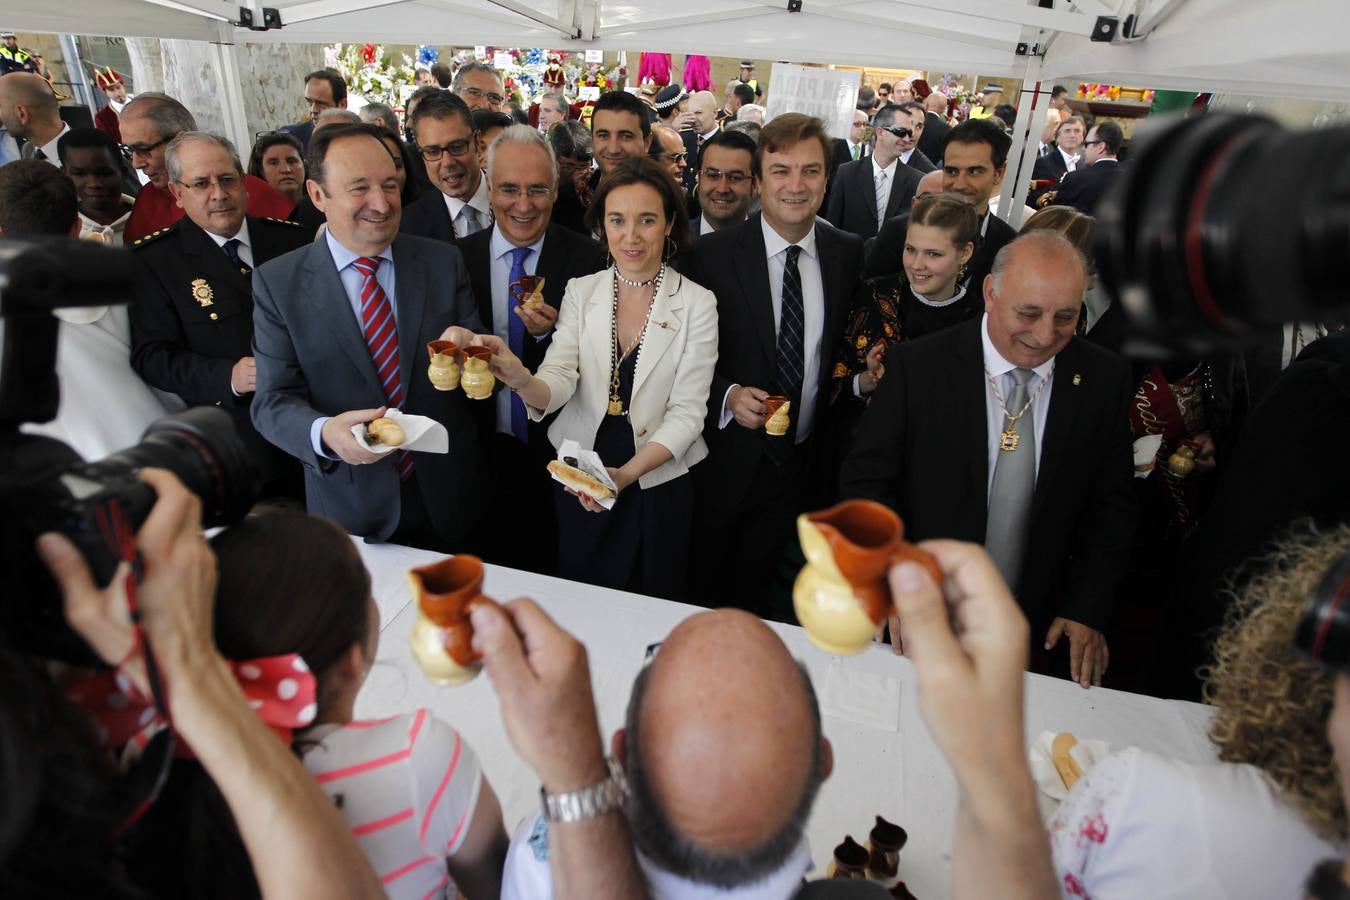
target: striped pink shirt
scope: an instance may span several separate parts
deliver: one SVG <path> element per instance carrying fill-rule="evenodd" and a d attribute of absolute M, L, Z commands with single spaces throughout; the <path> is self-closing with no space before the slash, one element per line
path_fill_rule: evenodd
<path fill-rule="evenodd" d="M 445 860 L 457 852 L 468 832 L 483 778 L 476 755 L 455 730 L 423 709 L 382 720 L 353 722 L 341 727 L 319 726 L 307 735 L 318 743 L 305 752 L 304 763 L 326 793 L 335 800 L 391 900 L 446 897 L 450 882 Z"/>

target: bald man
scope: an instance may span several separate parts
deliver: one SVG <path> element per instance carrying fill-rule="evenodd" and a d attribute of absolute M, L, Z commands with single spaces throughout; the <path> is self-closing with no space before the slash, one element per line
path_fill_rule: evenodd
<path fill-rule="evenodd" d="M 986 544 L 1032 625 L 1034 669 L 1050 674 L 1069 674 L 1084 687 L 1099 683 L 1109 661 L 1105 633 L 1129 556 L 1136 515 L 1128 405 L 1134 386 L 1127 361 L 1074 335 L 1087 271 L 1081 254 L 1059 234 L 1040 230 L 1021 236 L 997 252 L 991 274 L 982 280 L 985 316 L 894 348 L 887 356 L 885 374 L 856 431 L 854 448 L 841 469 L 841 494 L 886 502 L 902 516 L 909 539 L 950 538 Z M 1047 656 L 1068 635 L 1069 659 Z"/>
<path fill-rule="evenodd" d="M 653 897 L 706 896 L 716 887 L 728 892 L 717 896 L 791 897 L 811 863 L 803 832 L 818 789 L 833 767 L 831 744 L 822 734 L 819 709 L 809 676 L 765 622 L 739 610 L 717 610 L 691 616 L 674 629 L 633 684 L 625 726 L 613 735 L 610 750 L 628 778 L 629 796 L 624 809 L 640 864 Z M 555 825 L 531 816 L 518 830 L 506 863 L 503 898 L 549 898 L 554 894 L 547 856 L 540 857 Z M 743 703 L 746 696 L 757 698 L 753 706 Z"/>
<path fill-rule="evenodd" d="M 47 82 L 38 75 L 25 72 L 14 72 L 0 79 L 0 122 L 14 138 L 26 141 L 21 148 L 21 157 L 44 160 L 56 167 L 60 166 L 57 145 L 58 139 L 70 129 L 59 115 L 59 104 Z"/>
<path fill-rule="evenodd" d="M 680 132 L 685 146 L 687 166 L 683 176 L 683 183 L 687 192 L 692 191 L 696 180 L 696 174 L 701 167 L 701 156 L 703 144 L 717 134 L 720 128 L 717 118 L 719 107 L 715 95 L 709 91 L 696 91 L 689 96 L 686 110 L 693 122 L 692 129 Z"/>

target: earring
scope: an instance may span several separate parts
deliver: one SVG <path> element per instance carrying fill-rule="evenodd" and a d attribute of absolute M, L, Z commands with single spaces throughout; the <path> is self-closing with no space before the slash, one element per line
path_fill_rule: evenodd
<path fill-rule="evenodd" d="M 965 280 L 967 276 L 967 266 L 964 262 L 959 266 L 957 282 L 961 282 Z"/>
<path fill-rule="evenodd" d="M 668 262 L 677 252 L 677 248 L 671 236 L 667 233 L 665 240 L 665 250 L 662 262 Z"/>
<path fill-rule="evenodd" d="M 607 243 L 606 242 L 604 252 L 604 267 L 607 269 L 613 267 L 614 263 Z"/>

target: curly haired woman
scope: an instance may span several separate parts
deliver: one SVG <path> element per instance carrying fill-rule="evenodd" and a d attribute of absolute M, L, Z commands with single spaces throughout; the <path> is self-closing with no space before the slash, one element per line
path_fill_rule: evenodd
<path fill-rule="evenodd" d="M 1306 873 L 1321 859 L 1338 855 L 1347 833 L 1347 818 L 1326 728 L 1333 701 L 1333 676 L 1296 653 L 1292 638 L 1301 607 L 1332 561 L 1350 549 L 1350 526 L 1293 536 L 1281 544 L 1235 598 L 1206 674 L 1205 698 L 1217 707 L 1209 734 L 1221 763 L 1196 766 L 1129 747 L 1102 760 L 1071 790 L 1049 826 L 1054 862 L 1064 897 L 1115 898 L 1297 898 Z"/>

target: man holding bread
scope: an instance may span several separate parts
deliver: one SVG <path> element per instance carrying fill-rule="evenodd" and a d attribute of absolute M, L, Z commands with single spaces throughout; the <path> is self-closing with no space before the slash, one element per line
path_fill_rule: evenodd
<path fill-rule="evenodd" d="M 398 232 L 401 209 L 394 162 L 377 126 L 353 123 L 322 129 L 310 142 L 309 197 L 328 219 L 325 238 L 260 267 L 253 275 L 257 391 L 252 419 L 263 436 L 298 459 L 304 467 L 308 509 L 369 540 L 394 542 L 445 552 L 468 550 L 467 536 L 477 533 L 486 479 L 479 439 L 463 391 L 437 391 L 426 374 L 426 342 L 443 337 L 465 344 L 481 328 L 461 256 L 452 245 Z M 449 433 L 448 454 L 399 451 L 377 454 L 358 441 L 352 427 L 372 422 L 394 408 L 440 421 Z"/>

